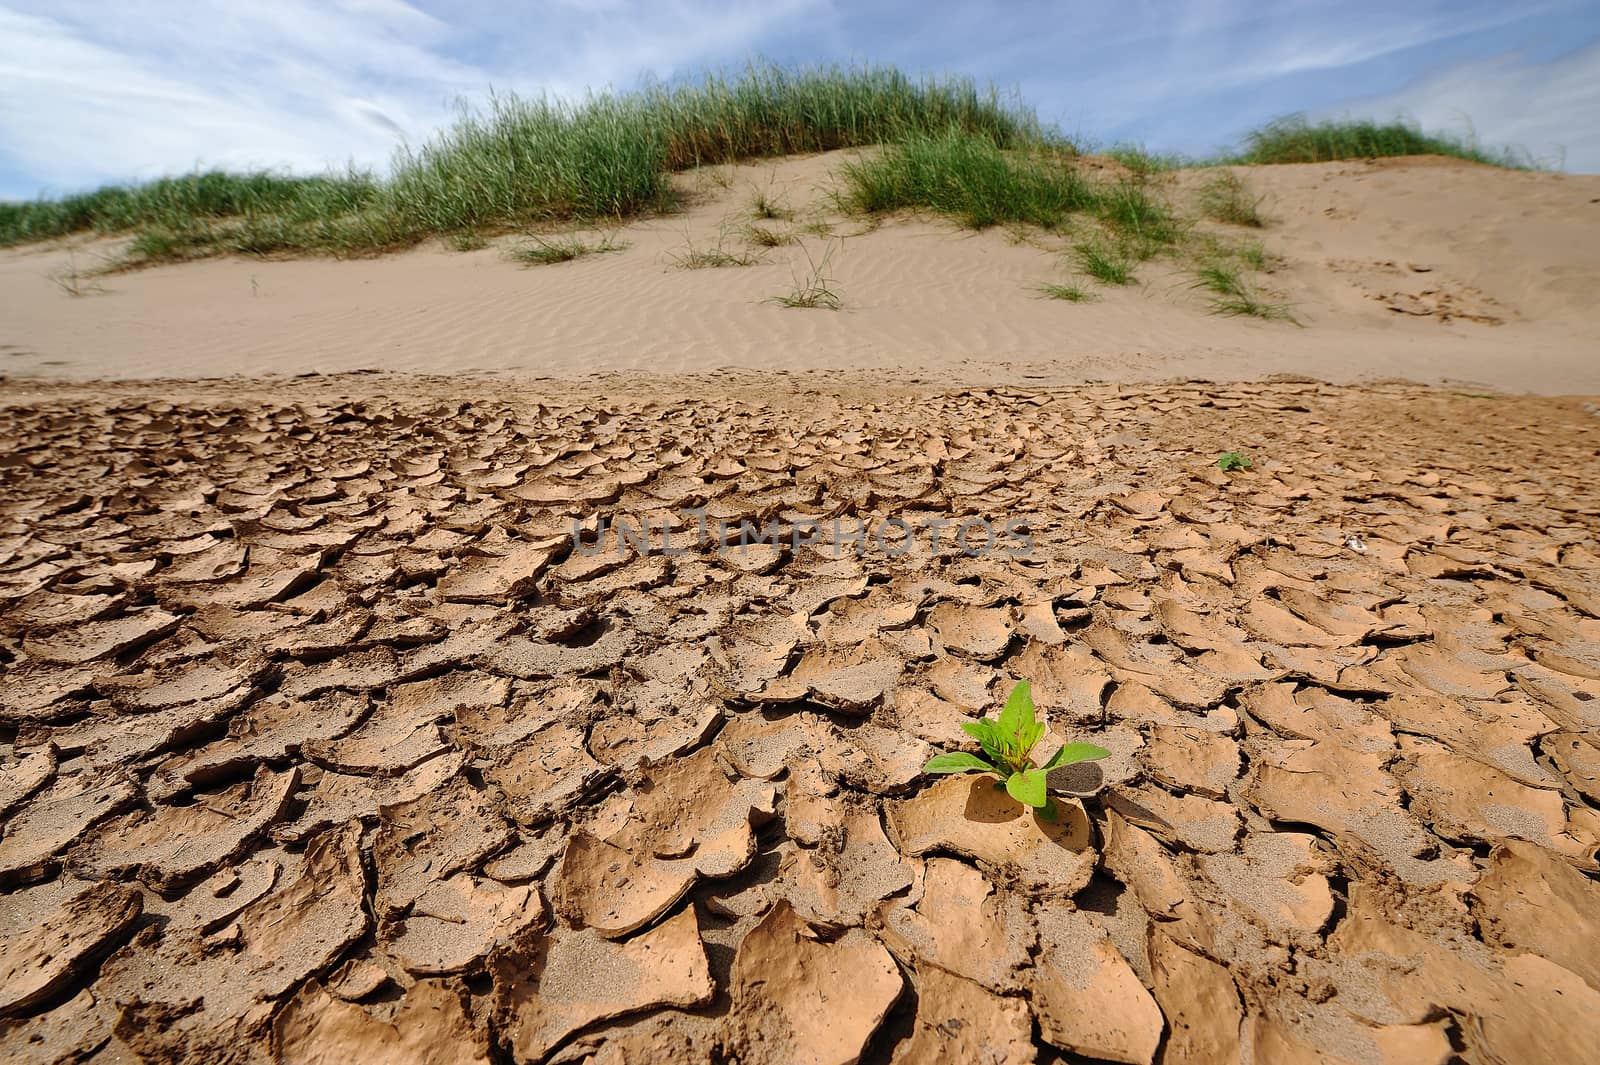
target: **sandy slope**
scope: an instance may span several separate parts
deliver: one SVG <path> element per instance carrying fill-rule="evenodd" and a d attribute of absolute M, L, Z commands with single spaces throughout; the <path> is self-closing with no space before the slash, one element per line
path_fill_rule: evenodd
<path fill-rule="evenodd" d="M 0 420 L 0 1057 L 9 1062 L 311 1063 L 926 1062 L 1333 1063 L 1582 1062 L 1600 1040 L 1600 747 L 1600 508 L 1594 466 L 1600 422 L 1576 400 L 1296 383 L 965 390 L 718 380 L 634 381 L 600 397 L 583 385 L 362 376 L 279 382 L 17 384 Z M 984 780 L 921 775 L 932 750 L 970 745 L 959 724 L 999 705 L 1016 679 L 1030 678 L 1056 743 L 1087 738 L 1113 756 L 1057 778 L 1061 818 L 1038 822 Z M 569 522 L 598 512 L 680 520 L 671 549 L 573 551 Z M 880 529 L 893 516 L 919 529 L 908 552 L 839 549 L 786 535 L 804 517 Z M 962 553 L 948 529 L 933 547 L 931 522 L 1021 517 L 1032 546 Z M 777 522 L 780 542 L 727 551 L 695 531 L 691 507 L 718 521 Z M 1253 455 L 1251 471 L 1224 475 L 1213 459 L 1227 445 Z"/>
<path fill-rule="evenodd" d="M 827 212 L 826 189 L 843 153 L 689 175 L 690 210 L 623 228 L 624 252 L 532 270 L 505 261 L 502 246 L 464 255 L 431 248 L 372 261 L 208 262 L 109 277 L 101 292 L 74 298 L 49 278 L 93 262 L 104 245 L 0 252 L 0 367 L 10 373 L 82 378 L 324 372 L 368 368 L 429 372 L 479 371 L 568 376 L 611 370 L 694 372 L 725 366 L 759 369 L 855 368 L 935 375 L 942 380 L 1075 382 L 1201 376 L 1233 380 L 1287 372 L 1338 381 L 1394 376 L 1551 393 L 1599 392 L 1600 177 L 1516 173 L 1431 159 L 1250 169 L 1273 223 L 1262 238 L 1282 264 L 1263 282 L 1291 305 L 1304 327 L 1212 316 L 1180 272 L 1147 267 L 1137 289 L 1106 291 L 1091 305 L 1037 299 L 1036 282 L 1069 279 L 1056 239 L 1021 245 L 1000 229 L 975 235 L 933 221 L 896 218 L 873 230 L 838 218 L 830 272 L 847 307 L 840 313 L 791 311 L 763 301 L 787 289 L 825 242 L 807 235 L 803 249 L 781 248 L 753 267 L 683 272 L 672 261 L 689 246 L 712 246 L 724 227 L 734 248 L 754 190 L 767 190 L 807 216 Z M 1184 173 L 1173 194 L 1188 196 L 1199 177 Z"/>

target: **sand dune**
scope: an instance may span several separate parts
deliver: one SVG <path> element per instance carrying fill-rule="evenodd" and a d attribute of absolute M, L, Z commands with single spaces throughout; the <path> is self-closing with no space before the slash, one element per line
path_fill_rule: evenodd
<path fill-rule="evenodd" d="M 849 152 L 684 174 L 687 210 L 621 227 L 622 251 L 554 266 L 526 268 L 505 260 L 511 237 L 475 253 L 427 249 L 366 261 L 208 261 L 103 277 L 89 294 L 73 297 L 50 278 L 90 267 L 108 248 L 104 241 L 0 252 L 0 367 L 9 373 L 73 378 L 194 377 L 380 369 L 430 373 L 481 372 L 567 377 L 603 371 L 698 372 L 723 366 L 766 370 L 857 369 L 975 381 L 1125 381 L 1190 376 L 1240 380 L 1287 372 L 1342 382 L 1391 377 L 1551 393 L 1600 392 L 1600 309 L 1600 178 L 1510 171 L 1433 158 L 1242 168 L 1271 222 L 1259 237 L 1276 264 L 1260 284 L 1291 307 L 1300 324 L 1217 317 L 1178 267 L 1148 264 L 1134 288 L 1097 290 L 1092 304 L 1039 299 L 1037 283 L 1069 280 L 1060 238 L 960 231 L 940 221 L 892 217 L 876 227 L 832 214 L 826 198 L 832 174 Z M 770 249 L 757 266 L 678 270 L 674 258 L 724 239 L 731 250 L 748 251 L 739 234 L 757 190 L 833 227 L 833 240 L 801 233 L 802 245 Z M 838 313 L 787 310 L 770 302 L 832 246 L 829 273 L 846 306 Z M 1185 203 L 1202 176 L 1183 171 L 1171 193 Z"/>

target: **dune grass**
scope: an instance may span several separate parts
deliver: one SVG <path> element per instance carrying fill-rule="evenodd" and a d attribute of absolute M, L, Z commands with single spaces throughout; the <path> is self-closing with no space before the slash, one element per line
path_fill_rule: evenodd
<path fill-rule="evenodd" d="M 1269 320 L 1293 321 L 1287 305 L 1265 301 L 1247 281 L 1237 266 L 1222 259 L 1215 259 L 1194 269 L 1194 287 L 1209 292 L 1211 308 L 1217 313 L 1227 316 L 1254 317 Z"/>
<path fill-rule="evenodd" d="M 671 206 L 670 172 L 703 165 L 891 142 L 913 134 L 959 129 L 1008 148 L 1048 139 L 1033 113 L 1014 100 L 962 78 L 913 79 L 892 68 L 867 66 L 798 68 L 756 63 L 734 77 L 715 75 L 681 85 L 656 85 L 628 94 L 599 93 L 578 101 L 497 96 L 415 150 L 400 152 L 387 180 L 362 173 L 306 178 L 213 172 L 120 186 L 60 199 L 0 205 L 0 247 L 85 232 L 134 236 L 123 266 L 225 253 L 368 255 L 458 233 L 495 234 L 544 224 L 626 218 Z"/>
<path fill-rule="evenodd" d="M 1259 210 L 1260 198 L 1253 193 L 1244 179 L 1231 171 L 1221 170 L 1205 182 L 1199 193 L 1199 209 L 1205 217 L 1227 224 L 1261 229 L 1265 222 Z"/>
<path fill-rule="evenodd" d="M 626 245 L 620 242 L 612 235 L 606 235 L 592 243 L 574 235 L 562 237 L 534 237 L 531 243 L 513 249 L 508 253 L 510 258 L 526 265 L 552 265 L 571 261 L 588 256 L 623 250 Z"/>
<path fill-rule="evenodd" d="M 1483 164 L 1516 169 L 1533 169 L 1537 164 L 1524 152 L 1509 148 L 1491 149 L 1479 145 L 1474 138 L 1424 132 L 1419 126 L 1399 120 L 1383 123 L 1366 120 L 1334 120 L 1312 123 L 1300 115 L 1290 115 L 1268 123 L 1246 135 L 1242 149 L 1218 161 L 1231 164 L 1313 163 L 1351 159 L 1437 154 Z"/>
<path fill-rule="evenodd" d="M 1091 293 L 1077 285 L 1045 282 L 1038 285 L 1037 289 L 1044 298 L 1076 303 L 1087 302 L 1092 302 L 1096 297 Z"/>

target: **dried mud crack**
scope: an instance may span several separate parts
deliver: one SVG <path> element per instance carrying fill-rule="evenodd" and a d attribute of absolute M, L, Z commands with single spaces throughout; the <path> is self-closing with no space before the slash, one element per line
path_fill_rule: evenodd
<path fill-rule="evenodd" d="M 1345 388 L 1303 383 L 938 391 L 712 379 L 607 390 L 371 378 L 146 386 L 31 386 L 0 405 L 0 1057 L 11 1062 L 1027 1062 L 1577 1062 L 1600 1046 L 1600 553 L 1600 423 L 1576 401 L 1470 397 L 1397 385 Z M 920 766 L 1026 677 L 1054 737 L 1100 743 L 1112 757 L 1054 778 L 1061 818 L 1040 822 L 983 779 L 926 779 Z M 1246 451 L 1253 469 L 1224 474 L 1215 459 Z M 617 535 L 619 515 L 653 531 L 645 542 Z M 741 522 L 777 538 L 739 548 Z"/>

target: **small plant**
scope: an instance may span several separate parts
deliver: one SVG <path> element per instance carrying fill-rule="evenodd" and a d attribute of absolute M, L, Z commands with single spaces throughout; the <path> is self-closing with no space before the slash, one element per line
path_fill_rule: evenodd
<path fill-rule="evenodd" d="M 1092 301 L 1095 297 L 1077 285 L 1065 285 L 1050 283 L 1041 283 L 1038 287 L 1039 291 L 1047 298 L 1077 303 Z"/>
<path fill-rule="evenodd" d="M 778 231 L 769 227 L 758 225 L 753 225 L 745 228 L 745 236 L 748 242 L 758 247 L 773 248 L 797 243 L 797 238 L 791 233 Z"/>
<path fill-rule="evenodd" d="M 75 256 L 69 253 L 67 268 L 63 271 L 48 275 L 49 280 L 67 295 L 74 297 L 82 297 L 93 294 L 104 294 L 107 290 L 99 283 L 77 268 Z"/>
<path fill-rule="evenodd" d="M 773 297 L 769 300 L 789 308 L 800 308 L 838 310 L 842 307 L 842 300 L 831 288 L 832 281 L 825 274 L 833 253 L 833 246 L 831 242 L 819 263 L 804 248 L 809 266 L 809 273 L 803 278 L 796 274 L 794 290 L 787 294 Z"/>
<path fill-rule="evenodd" d="M 1250 459 L 1242 453 L 1229 451 L 1222 454 L 1217 461 L 1218 468 L 1224 472 L 1233 472 L 1241 470 L 1248 470 L 1253 466 Z"/>
<path fill-rule="evenodd" d="M 515 248 L 509 254 L 513 259 L 527 265 L 549 265 L 566 262 L 590 255 L 618 251 L 627 245 L 617 242 L 613 236 L 607 235 L 593 245 L 574 236 L 549 240 L 535 236 L 533 244 Z"/>
<path fill-rule="evenodd" d="M 1133 268 L 1127 257 L 1120 250 L 1097 241 L 1084 241 L 1074 246 L 1074 258 L 1077 266 L 1084 273 L 1105 284 L 1126 285 L 1133 281 Z"/>
<path fill-rule="evenodd" d="M 1057 813 L 1047 790 L 1047 774 L 1058 767 L 1079 762 L 1107 758 L 1111 752 L 1096 745 L 1085 743 L 1066 743 L 1042 765 L 1035 766 L 1030 754 L 1045 731 L 1045 725 L 1037 721 L 1029 681 L 1020 681 L 1012 690 L 997 720 L 981 718 L 977 721 L 962 723 L 961 728 L 980 743 L 984 756 L 963 752 L 948 752 L 934 756 L 923 769 L 929 773 L 960 773 L 973 771 L 996 774 L 1010 795 L 1018 801 L 1041 811 L 1041 816 L 1053 820 Z"/>
<path fill-rule="evenodd" d="M 1259 228 L 1264 225 L 1264 220 L 1259 211 L 1259 198 L 1253 195 L 1243 180 L 1231 171 L 1223 170 L 1210 179 L 1201 189 L 1199 202 L 1202 213 L 1207 217 L 1222 223 Z"/>
<path fill-rule="evenodd" d="M 446 240 L 447 246 L 452 250 L 464 253 L 483 249 L 487 246 L 488 242 L 484 236 L 475 230 L 463 230 L 449 234 Z"/>
<path fill-rule="evenodd" d="M 756 189 L 752 198 L 750 209 L 753 216 L 758 220 L 792 221 L 796 213 L 782 201 L 782 199 L 773 195 L 769 184 L 768 190 Z"/>
<path fill-rule="evenodd" d="M 720 227 L 716 243 L 709 247 L 695 245 L 692 238 L 686 233 L 684 251 L 672 255 L 672 261 L 677 268 L 687 270 L 753 266 L 761 262 L 759 255 L 730 249 L 728 225 L 725 221 Z"/>
<path fill-rule="evenodd" d="M 1204 289 L 1212 293 L 1211 305 L 1214 312 L 1228 316 L 1243 316 L 1294 321 L 1284 305 L 1264 302 L 1245 281 L 1236 267 L 1219 260 L 1202 266 L 1195 271 L 1194 287 Z"/>

